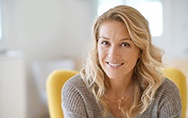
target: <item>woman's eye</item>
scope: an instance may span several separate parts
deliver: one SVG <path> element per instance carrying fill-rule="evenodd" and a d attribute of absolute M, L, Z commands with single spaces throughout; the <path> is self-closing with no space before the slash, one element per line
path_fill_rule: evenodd
<path fill-rule="evenodd" d="M 131 44 L 125 42 L 120 45 L 123 47 L 129 47 L 130 45 Z"/>
<path fill-rule="evenodd" d="M 110 44 L 109 43 L 108 41 L 102 41 L 101 44 L 106 45 Z"/>

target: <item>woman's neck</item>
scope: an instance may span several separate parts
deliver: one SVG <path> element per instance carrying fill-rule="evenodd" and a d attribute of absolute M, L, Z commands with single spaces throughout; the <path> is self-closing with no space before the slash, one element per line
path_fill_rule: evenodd
<path fill-rule="evenodd" d="M 121 111 L 126 109 L 130 108 L 130 107 L 132 103 L 133 98 L 132 97 L 133 84 L 131 80 L 133 79 L 126 80 L 125 82 L 125 79 L 119 80 L 115 79 L 111 80 L 113 79 L 109 80 L 109 87 L 106 93 L 105 92 L 104 99 L 105 99 L 107 104 L 109 107 L 110 112 L 114 115 L 114 117 L 122 118 L 122 117 L 124 118 L 125 117 Z"/>
<path fill-rule="evenodd" d="M 107 91 L 107 94 L 110 94 L 116 96 L 118 98 L 119 98 L 123 97 L 128 90 L 129 87 L 131 83 L 131 79 L 117 79 L 119 80 L 115 79 L 109 79 L 109 87 Z"/>

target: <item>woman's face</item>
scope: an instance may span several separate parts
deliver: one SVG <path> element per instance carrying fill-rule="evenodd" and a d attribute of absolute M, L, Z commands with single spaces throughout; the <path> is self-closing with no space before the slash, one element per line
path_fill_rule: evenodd
<path fill-rule="evenodd" d="M 99 62 L 102 68 L 106 74 L 110 79 L 125 79 L 123 78 L 131 79 L 133 74 L 133 70 L 139 57 L 140 57 L 140 51 L 138 47 L 131 41 L 130 36 L 125 26 L 122 22 L 114 21 L 106 21 L 102 23 L 99 29 L 99 37 L 97 45 L 98 55 Z"/>

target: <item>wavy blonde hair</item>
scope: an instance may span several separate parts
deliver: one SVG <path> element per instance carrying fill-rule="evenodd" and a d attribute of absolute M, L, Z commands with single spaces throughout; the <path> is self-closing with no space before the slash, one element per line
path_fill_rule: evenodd
<path fill-rule="evenodd" d="M 133 117 L 140 114 L 144 112 L 152 101 L 153 98 L 157 89 L 161 84 L 163 80 L 163 77 L 159 69 L 163 66 L 162 63 L 162 57 L 163 51 L 152 44 L 150 31 L 148 22 L 139 11 L 129 6 L 124 5 L 120 5 L 111 9 L 99 16 L 94 24 L 93 29 L 93 33 L 94 39 L 92 43 L 91 49 L 86 60 L 83 70 L 81 71 L 81 75 L 86 85 L 90 88 L 96 99 L 103 107 L 103 111 L 104 115 L 109 112 L 109 108 L 104 98 L 104 95 L 108 88 L 107 76 L 104 72 L 99 63 L 98 56 L 97 45 L 97 41 L 99 34 L 99 30 L 101 23 L 102 23 L 108 20 L 113 20 L 118 21 L 124 23 L 127 29 L 133 43 L 139 48 L 141 52 L 141 56 L 136 65 L 134 69 L 133 80 L 132 78 L 133 86 L 133 101 L 128 109 L 124 107 L 121 111 L 125 117 Z"/>

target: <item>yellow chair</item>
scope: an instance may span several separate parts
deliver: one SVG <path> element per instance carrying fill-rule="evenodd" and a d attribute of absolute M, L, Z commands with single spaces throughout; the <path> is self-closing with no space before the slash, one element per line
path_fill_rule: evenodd
<path fill-rule="evenodd" d="M 186 118 L 186 114 L 187 100 L 187 91 L 186 78 L 182 71 L 178 70 L 180 69 L 172 68 L 168 68 L 164 70 L 162 70 L 164 76 L 168 78 L 174 82 L 178 88 L 179 89 L 182 102 L 182 118 Z"/>
<path fill-rule="evenodd" d="M 49 75 L 49 76 L 47 80 L 46 86 L 47 90 L 48 106 L 50 117 L 51 118 L 64 118 L 63 113 L 61 107 L 61 92 L 63 84 L 70 78 L 79 72 L 75 71 L 69 70 L 57 70 L 53 72 Z M 174 82 L 177 86 L 180 91 L 180 93 L 182 100 L 182 118 L 186 118 L 186 114 L 187 96 L 186 79 L 184 75 L 180 70 L 173 68 L 169 68 L 162 71 L 164 75 L 165 76 Z"/>
<path fill-rule="evenodd" d="M 46 83 L 47 95 L 48 102 L 48 106 L 50 118 L 64 118 L 63 113 L 61 107 L 61 90 L 64 83 L 70 78 L 78 73 L 77 71 L 69 70 L 56 70 L 52 72 L 49 76 Z"/>

